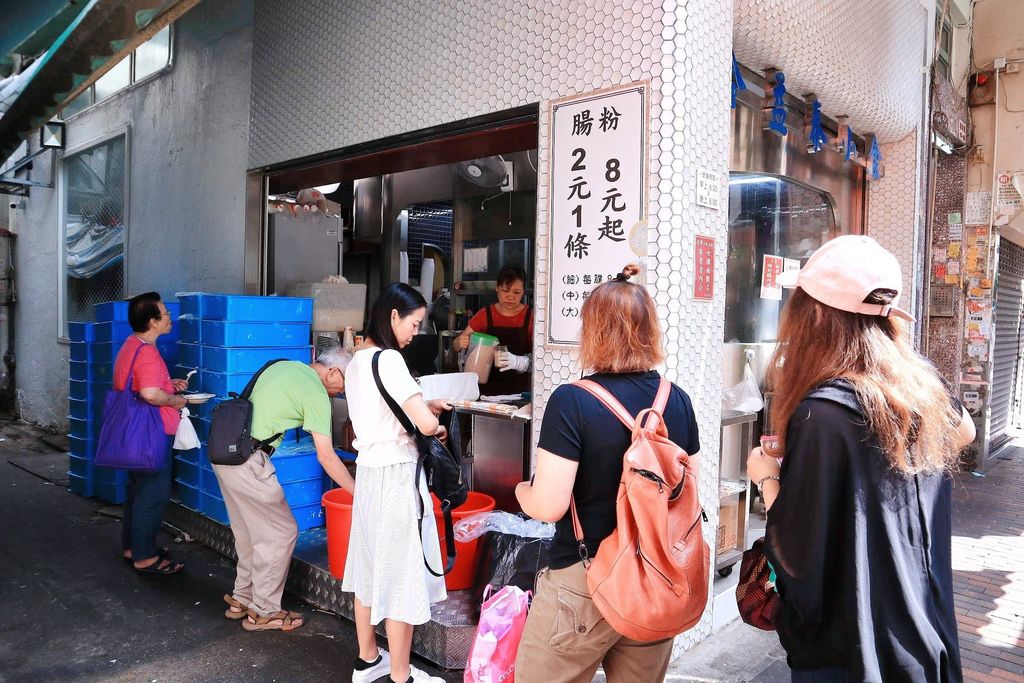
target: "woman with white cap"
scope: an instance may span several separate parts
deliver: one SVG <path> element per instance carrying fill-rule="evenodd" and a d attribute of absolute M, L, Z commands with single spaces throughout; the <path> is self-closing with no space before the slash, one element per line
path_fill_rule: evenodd
<path fill-rule="evenodd" d="M 771 418 L 779 443 L 770 453 L 754 448 L 746 469 L 763 494 L 768 512 L 764 550 L 774 572 L 782 608 L 777 627 L 795 681 L 962 681 L 962 676 L 953 599 L 951 557 L 951 472 L 957 468 L 959 449 L 974 438 L 974 425 L 928 361 L 914 351 L 904 322 L 915 318 L 897 306 L 903 281 L 896 258 L 867 236 L 844 236 L 824 244 L 800 271 L 783 274 L 782 285 L 796 288 L 783 309 L 777 351 L 770 366 L 769 381 L 775 394 Z"/>

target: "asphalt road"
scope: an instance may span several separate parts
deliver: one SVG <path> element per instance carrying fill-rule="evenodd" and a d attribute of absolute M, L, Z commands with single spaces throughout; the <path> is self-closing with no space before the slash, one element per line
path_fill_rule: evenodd
<path fill-rule="evenodd" d="M 0 681 L 124 681 L 152 683 L 168 681 L 275 681 L 302 682 L 349 681 L 357 649 L 353 624 L 300 603 L 286 595 L 285 608 L 303 612 L 308 623 L 294 632 L 249 633 L 223 617 L 222 596 L 233 582 L 233 563 L 197 543 L 176 543 L 169 535 L 161 539 L 187 566 L 184 573 L 171 577 L 137 576 L 119 557 L 120 522 L 101 511 L 104 504 L 68 493 L 65 488 L 23 470 L 9 462 L 54 461 L 53 451 L 7 423 L 0 424 Z M 413 659 L 416 665 L 439 676 L 425 661 Z M 449 672 L 445 680 L 462 681 L 462 672 Z"/>

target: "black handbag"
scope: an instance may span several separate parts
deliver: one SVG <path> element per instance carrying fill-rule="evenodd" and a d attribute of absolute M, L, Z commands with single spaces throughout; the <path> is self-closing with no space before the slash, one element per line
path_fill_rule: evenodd
<path fill-rule="evenodd" d="M 264 371 L 272 365 L 285 359 L 276 359 L 266 363 L 249 381 L 240 395 L 232 392 L 229 399 L 224 401 L 215 407 L 212 413 L 210 431 L 208 438 L 208 456 L 211 464 L 237 466 L 246 463 L 253 452 L 260 448 L 265 448 L 282 436 L 280 432 L 267 439 L 258 442 L 251 437 L 251 429 L 253 406 L 249 399 L 257 381 Z"/>
<path fill-rule="evenodd" d="M 451 571 L 455 563 L 456 553 L 451 510 L 464 504 L 468 496 L 468 485 L 464 475 L 461 456 L 458 452 L 457 437 L 449 433 L 449 443 L 453 444 L 451 450 L 435 436 L 427 436 L 420 432 L 385 388 L 379 374 L 379 357 L 382 351 L 377 351 L 372 358 L 372 371 L 377 388 L 399 422 L 414 439 L 419 453 L 414 481 L 418 483 L 421 475 L 425 475 L 428 489 L 439 499 L 445 526 L 445 541 L 446 563 L 442 572 L 435 572 L 424 556 L 425 566 L 433 576 L 444 576 Z M 417 493 L 421 538 L 424 514 L 422 498 Z"/>

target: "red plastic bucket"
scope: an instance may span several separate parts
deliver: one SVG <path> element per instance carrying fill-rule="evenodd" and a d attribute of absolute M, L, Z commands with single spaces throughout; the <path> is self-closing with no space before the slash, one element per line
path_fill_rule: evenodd
<path fill-rule="evenodd" d="M 352 517 L 353 497 L 341 488 L 328 490 L 321 499 L 326 512 L 327 543 L 329 572 L 337 579 L 343 578 L 348 549 Z M 456 542 L 457 557 L 454 569 L 444 578 L 447 590 L 463 590 L 471 588 L 475 577 L 477 562 L 476 556 L 480 538 L 466 543 Z M 490 496 L 477 492 L 469 492 L 467 500 L 462 506 L 453 510 L 453 523 L 474 514 L 494 510 L 495 500 Z M 441 546 L 441 553 L 444 557 L 444 525 L 439 503 L 432 495 L 435 519 Z"/>
<path fill-rule="evenodd" d="M 477 566 L 477 552 L 480 539 L 477 538 L 467 543 L 456 542 L 456 560 L 454 568 L 445 578 L 445 584 L 448 591 L 465 590 L 471 588 L 474 582 Z M 492 497 L 482 493 L 470 491 L 466 503 L 452 511 L 453 524 L 457 524 L 460 520 L 477 513 L 492 511 L 495 507 L 495 501 Z M 442 558 L 445 556 L 445 535 L 444 522 L 440 509 L 439 501 L 432 495 Z M 440 570 L 439 566 L 433 569 Z"/>
<path fill-rule="evenodd" d="M 335 488 L 324 493 L 322 501 L 326 514 L 327 543 L 329 571 L 337 579 L 343 578 L 348 548 L 352 517 L 353 497 L 343 489 Z"/>

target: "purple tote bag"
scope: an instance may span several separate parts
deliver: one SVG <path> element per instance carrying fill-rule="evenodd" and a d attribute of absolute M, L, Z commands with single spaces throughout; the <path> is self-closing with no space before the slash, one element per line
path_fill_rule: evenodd
<path fill-rule="evenodd" d="M 140 471 L 158 471 L 165 466 L 168 453 L 168 440 L 158 408 L 145 401 L 140 394 L 132 390 L 133 368 L 142 345 L 136 351 L 129 368 L 126 385 L 124 391 L 110 390 L 105 399 L 103 419 L 96 450 L 95 466 Z"/>

